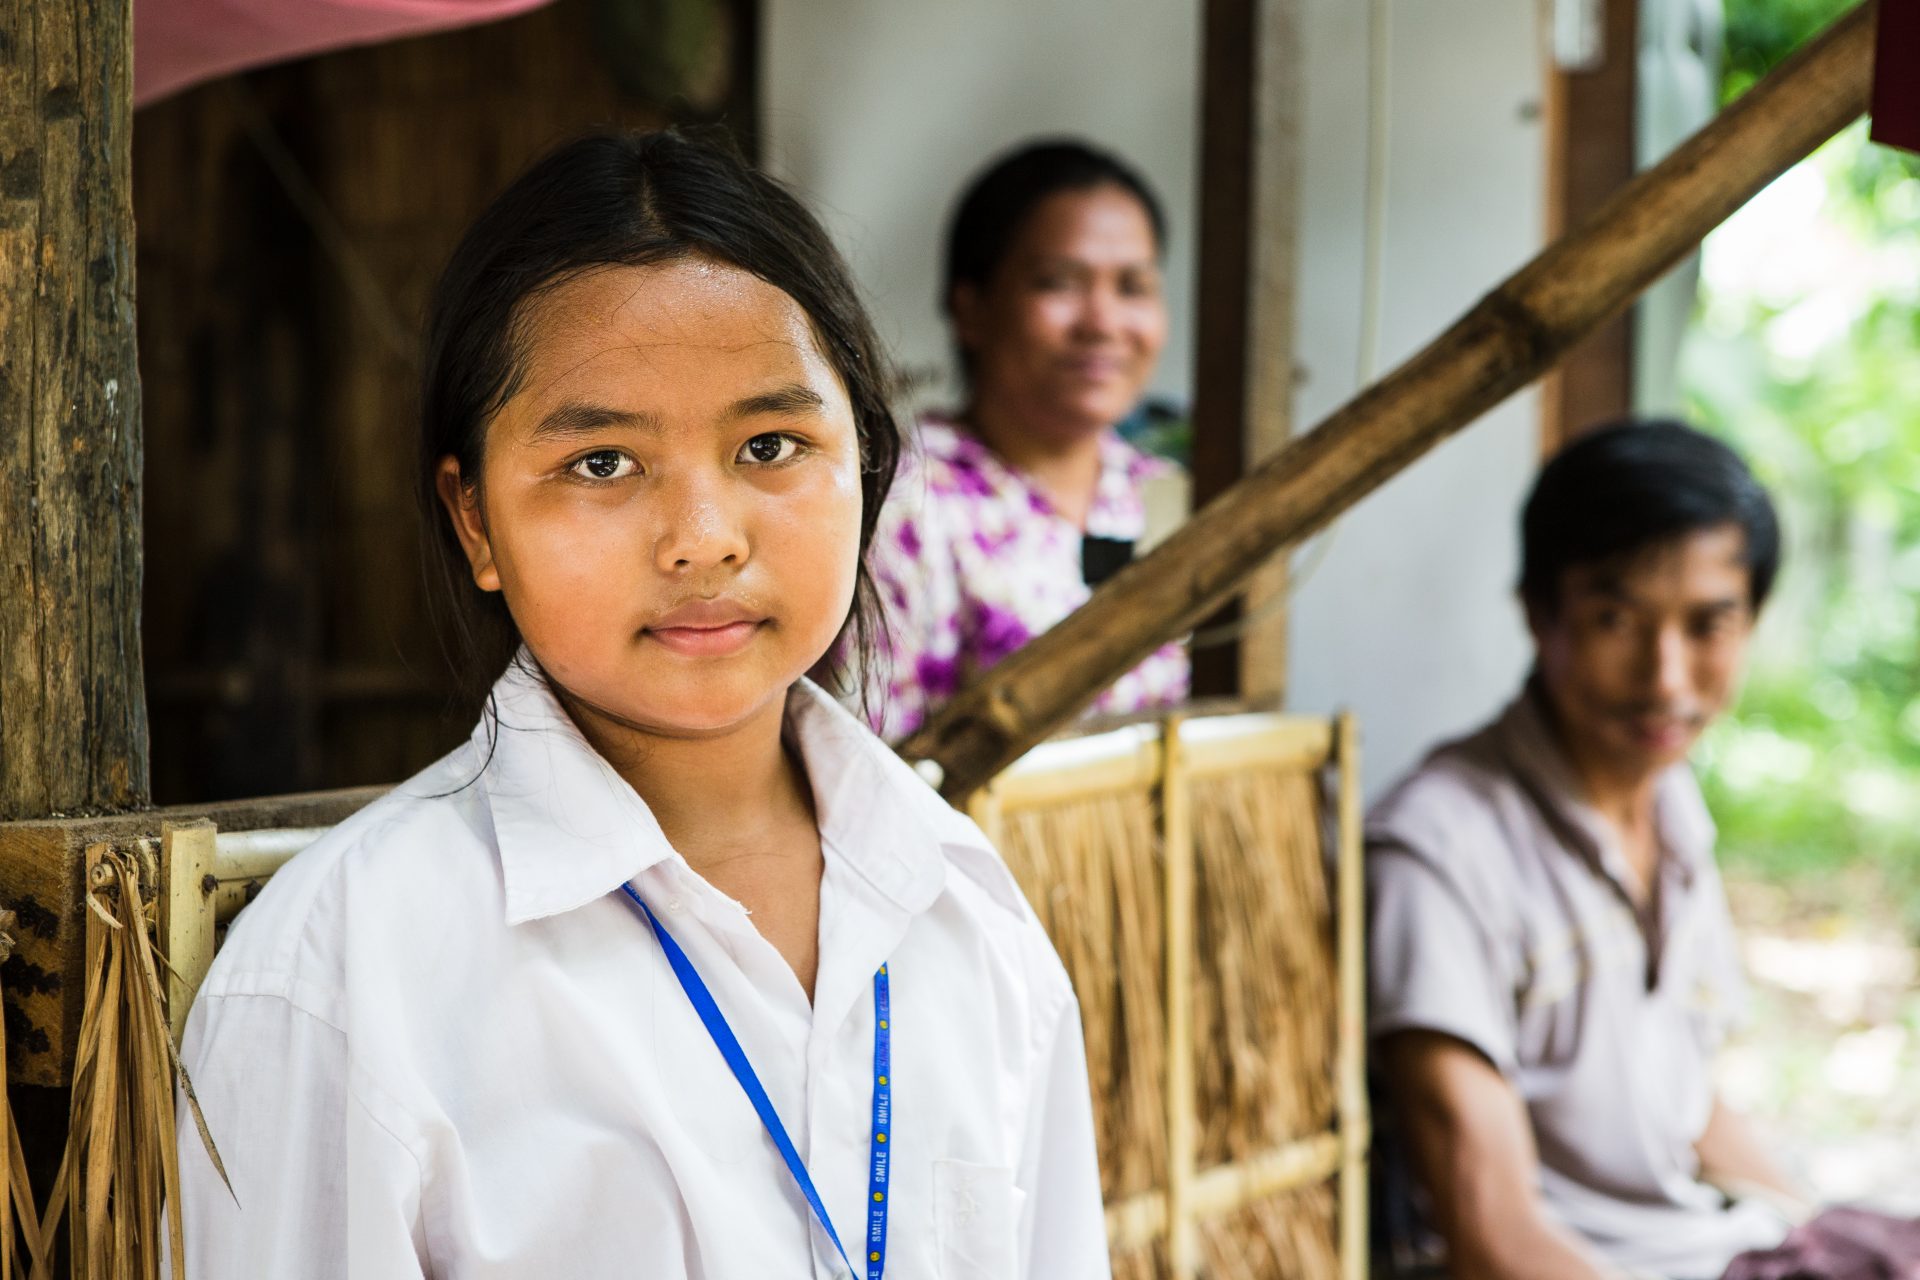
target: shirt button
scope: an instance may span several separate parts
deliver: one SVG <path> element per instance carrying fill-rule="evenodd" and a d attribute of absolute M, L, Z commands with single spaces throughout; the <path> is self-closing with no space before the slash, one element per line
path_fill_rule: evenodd
<path fill-rule="evenodd" d="M 681 909 L 682 905 L 680 899 L 671 899 L 667 904 L 667 910 L 671 913 L 678 913 Z"/>

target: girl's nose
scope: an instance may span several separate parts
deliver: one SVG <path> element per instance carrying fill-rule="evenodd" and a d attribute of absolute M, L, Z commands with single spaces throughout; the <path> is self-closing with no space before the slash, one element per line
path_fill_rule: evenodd
<path fill-rule="evenodd" d="M 741 514 L 729 500 L 724 481 L 718 477 L 688 476 L 658 489 L 660 525 L 654 546 L 655 566 L 663 573 L 676 576 L 743 564 L 748 556 L 749 544 Z"/>

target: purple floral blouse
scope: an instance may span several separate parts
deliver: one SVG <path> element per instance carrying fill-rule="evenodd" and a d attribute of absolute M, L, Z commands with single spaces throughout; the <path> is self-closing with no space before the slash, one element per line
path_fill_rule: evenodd
<path fill-rule="evenodd" d="M 870 715 L 881 736 L 896 742 L 915 731 L 934 709 L 975 677 L 1078 608 L 1091 594 L 1082 572 L 1082 530 L 1061 515 L 1024 474 L 1010 467 L 977 438 L 944 418 L 928 417 L 920 421 L 917 450 L 909 450 L 876 530 L 868 560 L 886 610 L 887 640 L 881 647 L 881 669 L 870 676 Z M 1110 431 L 1101 440 L 1101 473 L 1084 533 L 1132 542 L 1144 534 L 1143 483 L 1170 466 L 1139 451 Z M 1182 646 L 1169 643 L 1115 683 L 1093 705 L 1094 712 L 1124 713 L 1175 705 L 1186 698 L 1190 664 Z"/>

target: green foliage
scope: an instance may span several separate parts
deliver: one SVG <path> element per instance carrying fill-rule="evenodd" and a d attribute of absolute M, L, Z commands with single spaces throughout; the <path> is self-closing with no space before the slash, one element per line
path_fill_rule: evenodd
<path fill-rule="evenodd" d="M 1700 315 L 1682 360 L 1691 414 L 1739 446 L 1781 502 L 1790 553 L 1778 600 L 1765 621 L 1752 679 L 1737 713 L 1715 732 L 1703 753 L 1704 776 L 1729 857 L 1829 901 L 1864 869 L 1893 891 L 1910 926 L 1920 934 L 1920 236 L 1920 166 L 1913 158 L 1870 145 L 1859 127 L 1835 140 L 1761 199 L 1709 245 Z M 1809 0 L 1769 4 L 1739 0 L 1756 31 L 1764 8 L 1779 33 L 1840 5 Z M 1769 217 L 1780 224 L 1773 232 L 1754 232 Z"/>
<path fill-rule="evenodd" d="M 1855 0 L 1725 0 L 1726 62 L 1722 86 L 1722 102 L 1732 101 L 1800 45 L 1854 5 Z"/>

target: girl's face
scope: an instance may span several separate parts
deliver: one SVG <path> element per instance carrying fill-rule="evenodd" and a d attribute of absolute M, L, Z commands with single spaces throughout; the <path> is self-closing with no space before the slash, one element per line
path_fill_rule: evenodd
<path fill-rule="evenodd" d="M 957 339 L 970 356 L 972 391 L 976 403 L 999 402 L 1038 429 L 1069 437 L 1104 428 L 1125 417 L 1138 402 L 1164 345 L 1168 324 L 1152 222 L 1138 198 L 1116 185 L 1058 192 L 1037 204 L 985 286 L 957 285 L 950 300 Z"/>
<path fill-rule="evenodd" d="M 783 702 L 786 690 L 828 650 L 848 615 L 856 579 L 862 506 L 857 431 L 847 392 L 817 345 L 807 315 L 786 293 L 740 269 L 697 258 L 657 266 L 601 268 L 556 286 L 528 307 L 519 387 L 488 426 L 477 491 L 450 456 L 441 463 L 440 488 L 481 589 L 501 591 L 524 640 L 551 679 L 589 712 L 649 733 L 677 736 L 721 734 Z"/>

